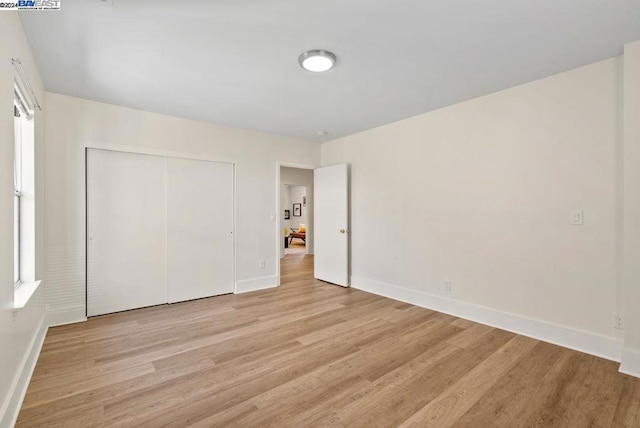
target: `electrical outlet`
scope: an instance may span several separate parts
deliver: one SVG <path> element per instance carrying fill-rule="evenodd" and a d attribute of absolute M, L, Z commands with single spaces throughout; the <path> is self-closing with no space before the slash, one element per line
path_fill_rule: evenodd
<path fill-rule="evenodd" d="M 259 268 L 262 269 L 266 268 L 266 261 L 264 260 L 259 260 Z"/>
<path fill-rule="evenodd" d="M 623 330 L 624 328 L 624 315 L 619 313 L 614 313 L 613 316 L 613 326 L 614 328 Z"/>
<path fill-rule="evenodd" d="M 452 281 L 450 280 L 445 280 L 444 283 L 444 289 L 447 293 L 451 293 L 452 291 Z"/>

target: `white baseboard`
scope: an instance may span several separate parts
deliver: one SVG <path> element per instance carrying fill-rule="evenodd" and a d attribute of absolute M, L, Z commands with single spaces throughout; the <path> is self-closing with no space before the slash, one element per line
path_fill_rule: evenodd
<path fill-rule="evenodd" d="M 24 356 L 13 383 L 7 395 L 7 401 L 3 406 L 3 411 L 0 415 L 0 426 L 5 427 L 13 427 L 16 422 L 34 370 L 44 342 L 48 328 L 44 314 L 40 321 L 37 329 Z"/>
<path fill-rule="evenodd" d="M 355 288 L 375 294 L 445 313 L 547 342 L 617 362 L 621 362 L 622 352 L 622 341 L 617 339 L 534 319 L 448 298 L 356 276 L 353 275 L 351 285 Z M 636 373 L 640 373 L 640 363 L 636 368 Z"/>
<path fill-rule="evenodd" d="M 87 321 L 86 312 L 85 306 L 78 306 L 76 307 L 67 308 L 59 309 L 52 309 L 54 310 L 48 308 L 47 313 L 47 323 L 50 327 Z"/>
<path fill-rule="evenodd" d="M 271 276 L 251 279 L 238 281 L 236 283 L 236 294 L 249 292 L 278 287 L 278 275 Z"/>
<path fill-rule="evenodd" d="M 625 374 L 640 378 L 640 350 L 635 350 L 627 348 L 622 349 L 622 359 L 619 371 Z"/>

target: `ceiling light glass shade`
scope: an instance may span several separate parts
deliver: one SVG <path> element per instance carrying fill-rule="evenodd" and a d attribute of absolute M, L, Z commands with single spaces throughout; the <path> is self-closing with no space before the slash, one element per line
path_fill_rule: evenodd
<path fill-rule="evenodd" d="M 311 72 L 324 72 L 329 70 L 335 66 L 336 60 L 336 56 L 331 52 L 324 50 L 311 50 L 303 53 L 299 56 L 298 60 L 302 68 Z"/>

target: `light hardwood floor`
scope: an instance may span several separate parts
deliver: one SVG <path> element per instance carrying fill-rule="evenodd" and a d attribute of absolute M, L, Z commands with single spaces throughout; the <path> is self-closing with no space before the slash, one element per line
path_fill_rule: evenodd
<path fill-rule="evenodd" d="M 19 418 L 18 427 L 265 427 L 357 426 L 362 427 L 530 427 L 640 427 L 640 380 L 618 373 L 615 363 L 553 345 L 353 289 L 346 289 L 312 280 L 312 256 L 286 256 L 280 288 L 240 295 L 231 295 L 92 318 L 87 323 L 51 328 L 47 337 Z"/>

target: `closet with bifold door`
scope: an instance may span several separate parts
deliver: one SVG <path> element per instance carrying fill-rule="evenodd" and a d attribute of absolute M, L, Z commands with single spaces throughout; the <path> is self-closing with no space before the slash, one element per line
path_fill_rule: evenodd
<path fill-rule="evenodd" d="M 233 235 L 234 213 L 234 164 L 88 148 L 86 153 L 87 203 L 87 317 L 167 303 L 172 303 L 234 292 L 234 244 Z"/>

